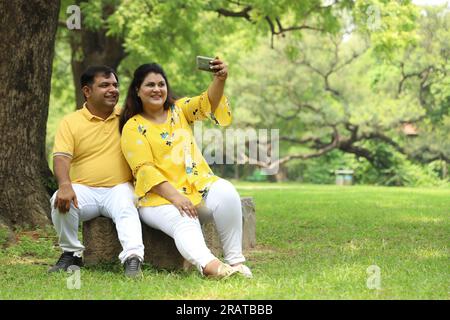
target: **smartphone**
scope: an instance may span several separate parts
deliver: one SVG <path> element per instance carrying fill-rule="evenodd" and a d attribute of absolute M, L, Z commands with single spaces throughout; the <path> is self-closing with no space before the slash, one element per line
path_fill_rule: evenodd
<path fill-rule="evenodd" d="M 214 72 L 214 70 L 210 69 L 211 64 L 209 63 L 215 59 L 215 58 L 208 57 L 202 56 L 197 56 L 196 58 L 197 68 L 200 70 L 212 72 Z"/>

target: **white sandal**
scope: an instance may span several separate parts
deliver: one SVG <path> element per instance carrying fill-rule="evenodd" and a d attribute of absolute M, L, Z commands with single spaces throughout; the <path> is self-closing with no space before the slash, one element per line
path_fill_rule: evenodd
<path fill-rule="evenodd" d="M 217 271 L 217 273 L 213 275 L 208 275 L 207 277 L 215 279 L 220 279 L 220 280 L 229 278 L 231 276 L 239 272 L 239 271 L 227 264 L 223 263 L 222 263 L 218 266 Z"/>
<path fill-rule="evenodd" d="M 232 266 L 232 268 L 236 270 L 239 274 L 247 278 L 253 278 L 253 276 L 251 270 L 246 266 L 242 264 L 236 266 Z"/>

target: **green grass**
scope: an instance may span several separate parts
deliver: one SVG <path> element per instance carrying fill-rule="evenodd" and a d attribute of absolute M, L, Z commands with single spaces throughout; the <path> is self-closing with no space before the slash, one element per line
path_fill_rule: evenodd
<path fill-rule="evenodd" d="M 172 273 L 156 270 L 146 264 L 144 268 L 144 280 L 134 281 L 123 278 L 122 267 L 118 264 L 85 268 L 81 270 L 81 286 L 80 290 L 67 288 L 68 273 L 46 275 L 46 269 L 59 257 L 59 251 L 55 247 L 56 237 L 51 228 L 33 233 L 21 233 L 21 242 L 0 252 L 0 299 L 284 299 L 449 299 L 449 256 L 448 251 L 450 204 L 450 193 L 449 189 L 396 188 L 357 186 L 348 187 L 303 185 L 295 184 L 243 183 L 237 185 L 241 196 L 253 196 L 256 205 L 257 219 L 257 247 L 245 254 L 254 274 L 254 279 L 233 278 L 226 281 L 215 281 L 202 278 L 196 271 Z M 372 265 L 377 265 L 381 271 L 381 289 L 368 289 L 366 283 L 368 276 L 366 269 Z"/>

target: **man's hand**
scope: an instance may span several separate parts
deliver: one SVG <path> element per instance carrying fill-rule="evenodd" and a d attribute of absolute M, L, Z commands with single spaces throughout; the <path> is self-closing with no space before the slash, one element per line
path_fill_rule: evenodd
<path fill-rule="evenodd" d="M 76 195 L 72 187 L 69 172 L 70 172 L 71 158 L 66 156 L 60 155 L 55 155 L 53 164 L 54 166 L 54 172 L 59 184 L 59 188 L 57 192 L 54 204 L 54 208 L 59 210 L 60 213 L 66 213 L 70 208 L 71 201 L 73 201 L 75 207 L 78 209 L 78 204 Z"/>
<path fill-rule="evenodd" d="M 59 212 L 64 214 L 69 211 L 70 207 L 71 201 L 73 201 L 75 207 L 78 209 L 78 204 L 76 195 L 72 187 L 71 183 L 67 183 L 60 185 L 59 188 L 58 192 L 57 192 L 54 204 L 54 208 L 59 210 Z"/>

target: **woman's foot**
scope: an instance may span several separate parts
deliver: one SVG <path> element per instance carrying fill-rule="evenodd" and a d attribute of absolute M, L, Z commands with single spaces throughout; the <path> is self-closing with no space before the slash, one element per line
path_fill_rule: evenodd
<path fill-rule="evenodd" d="M 252 278 L 253 276 L 251 270 L 246 266 L 240 263 L 241 264 L 237 264 L 230 266 L 235 270 L 241 275 L 247 278 Z"/>
<path fill-rule="evenodd" d="M 207 264 L 203 269 L 203 275 L 207 277 L 219 279 L 225 279 L 238 272 L 239 271 L 233 268 L 229 265 L 224 263 L 217 259 L 215 259 Z"/>

